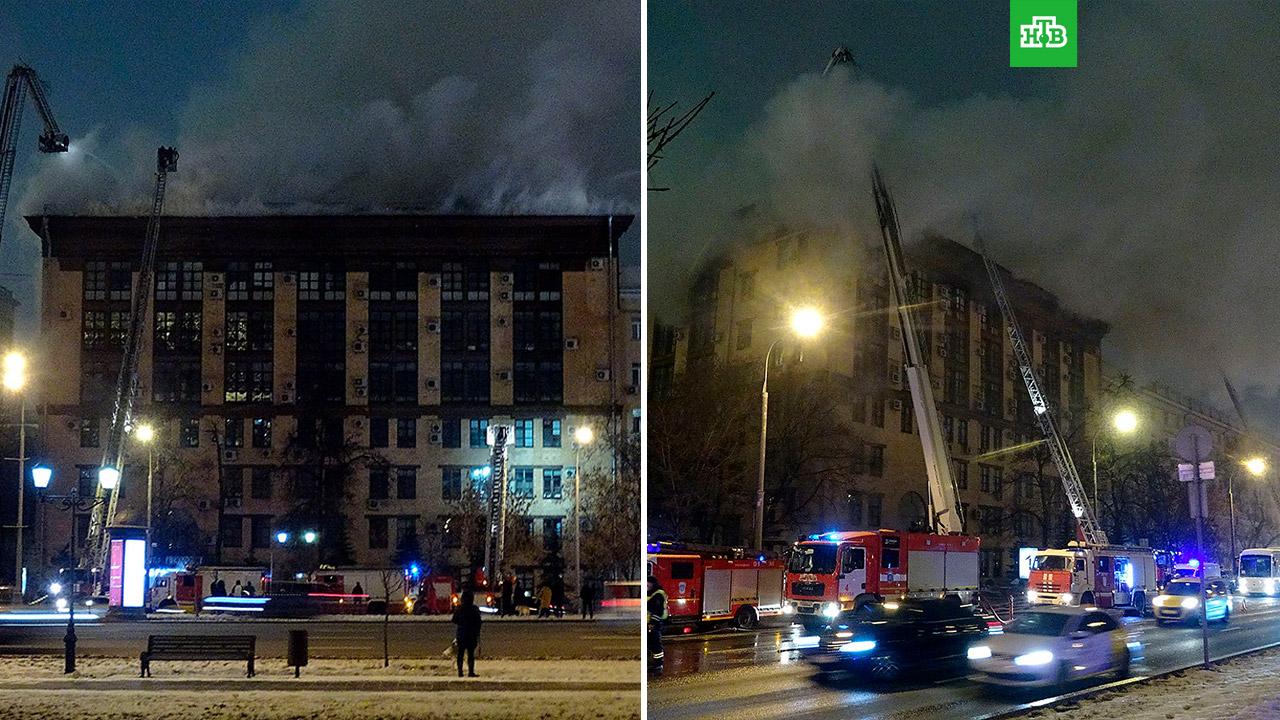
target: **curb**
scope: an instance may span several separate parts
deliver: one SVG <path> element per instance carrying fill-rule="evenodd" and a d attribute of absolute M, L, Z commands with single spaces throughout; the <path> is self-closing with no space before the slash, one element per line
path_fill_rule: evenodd
<path fill-rule="evenodd" d="M 331 681 L 321 677 L 313 679 L 294 680 L 286 679 L 255 680 L 238 678 L 202 679 L 178 679 L 60 680 L 33 682 L 0 682 L 0 692 L 47 691 L 126 692 L 202 692 L 214 690 L 221 692 L 251 691 L 264 692 L 312 692 L 322 687 L 325 692 L 618 692 L 640 691 L 640 682 L 602 681 L 586 681 L 582 682 L 442 679 L 434 681 L 406 680 Z"/>
<path fill-rule="evenodd" d="M 1049 708 L 1069 702 L 1090 698 L 1109 691 L 1139 684 L 1143 684 L 1191 669 L 1203 667 L 1203 661 L 1156 673 L 1128 678 L 1051 697 L 1020 704 L 1012 708 L 981 716 L 973 720 L 998 720 L 1019 717 L 1033 710 Z M 1280 647 L 1280 642 L 1274 642 L 1266 645 L 1212 658 L 1209 663 L 1213 664 Z"/>

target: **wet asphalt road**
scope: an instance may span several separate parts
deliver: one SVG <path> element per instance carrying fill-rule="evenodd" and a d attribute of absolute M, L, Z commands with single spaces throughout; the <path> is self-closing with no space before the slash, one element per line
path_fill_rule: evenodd
<path fill-rule="evenodd" d="M 1051 690 L 1015 693 L 988 688 L 961 676 L 929 677 L 912 684 L 881 686 L 860 683 L 841 673 L 823 679 L 795 650 L 795 641 L 804 634 L 799 627 L 776 626 L 750 631 L 723 631 L 697 636 L 670 637 L 665 640 L 666 667 L 662 676 L 649 684 L 649 717 L 658 720 L 690 720 L 696 718 L 722 718 L 808 720 L 867 718 L 901 720 L 928 720 L 978 718 L 1056 693 Z M 1200 628 L 1189 626 L 1157 627 L 1152 619 L 1124 618 L 1132 639 L 1142 643 L 1142 657 L 1133 662 L 1133 676 L 1163 671 L 1200 661 L 1202 656 Z M 1237 607 L 1228 625 L 1211 624 L 1209 633 L 1212 658 L 1280 642 L 1280 605 L 1274 600 L 1249 599 L 1244 609 Z"/>

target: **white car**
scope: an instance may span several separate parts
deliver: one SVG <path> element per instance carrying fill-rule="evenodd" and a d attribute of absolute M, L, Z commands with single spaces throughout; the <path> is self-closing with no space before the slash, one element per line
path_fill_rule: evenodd
<path fill-rule="evenodd" d="M 1061 685 L 1071 681 L 1113 672 L 1120 678 L 1128 675 L 1131 658 L 1127 632 L 1110 615 L 1095 608 L 1067 607 L 1037 607 L 1018 614 L 1005 628 L 1002 634 L 990 636 L 985 642 L 969 648 L 968 655 L 971 668 L 980 674 L 977 680 L 991 684 L 1029 687 Z"/>

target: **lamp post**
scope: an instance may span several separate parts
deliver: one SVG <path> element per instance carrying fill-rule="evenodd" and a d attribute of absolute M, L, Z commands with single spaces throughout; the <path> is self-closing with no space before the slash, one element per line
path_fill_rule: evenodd
<path fill-rule="evenodd" d="M 574 580 L 579 603 L 579 609 L 581 612 L 582 583 L 581 560 L 581 533 L 580 500 L 581 452 L 583 447 L 590 444 L 594 441 L 594 433 L 590 425 L 581 425 L 574 432 L 575 450 L 574 493 L 574 523 L 575 527 L 574 542 L 574 559 L 575 571 Z"/>
<path fill-rule="evenodd" d="M 19 450 L 17 460 L 18 493 L 16 517 L 15 561 L 14 584 L 12 593 L 14 604 L 20 604 L 24 598 L 23 585 L 24 552 L 25 460 L 25 444 L 26 424 L 25 420 L 26 398 L 21 392 L 25 388 L 27 379 L 27 360 L 20 352 L 12 351 L 5 355 L 3 362 L 3 374 L 0 380 L 6 390 L 19 396 L 20 411 L 19 426 Z"/>
<path fill-rule="evenodd" d="M 135 438 L 147 447 L 148 451 L 145 537 L 146 541 L 144 556 L 145 560 L 144 564 L 147 569 L 146 578 L 146 606 L 150 608 L 151 591 L 150 584 L 150 575 L 152 548 L 153 506 L 154 445 L 155 435 L 154 427 L 148 423 L 144 423 L 137 426 L 134 430 Z"/>
<path fill-rule="evenodd" d="M 1238 562 L 1236 532 L 1236 523 L 1233 482 L 1235 473 L 1229 469 L 1227 474 L 1230 521 L 1230 536 L 1233 576 L 1238 576 L 1239 571 Z M 1268 465 L 1264 457 L 1254 456 L 1241 462 L 1242 466 L 1254 477 L 1261 477 L 1265 475 L 1268 469 Z"/>
<path fill-rule="evenodd" d="M 1097 441 L 1100 429 L 1096 427 L 1091 437 L 1091 453 L 1094 513 L 1100 518 L 1101 514 L 1100 505 L 1098 477 L 1097 446 Z M 1138 425 L 1138 417 L 1133 411 L 1126 409 L 1117 412 L 1112 418 L 1112 427 L 1121 434 L 1129 434 L 1135 431 Z"/>
<path fill-rule="evenodd" d="M 68 495 L 46 495 L 45 490 L 49 487 L 52 477 L 52 471 L 49 467 L 40 466 L 32 469 L 32 480 L 37 490 L 40 502 L 60 505 L 62 509 L 71 512 L 69 538 L 70 565 L 74 572 L 77 565 L 76 546 L 75 513 L 88 511 L 105 502 L 107 497 L 80 497 L 78 486 L 73 488 Z M 67 630 L 64 639 L 64 674 L 74 673 L 76 669 L 75 649 L 77 641 L 74 616 L 76 610 L 75 597 L 75 583 L 74 578 L 68 591 L 70 601 L 68 605 Z M 119 477 L 118 473 L 105 472 L 114 468 L 103 467 L 99 473 L 99 481 L 106 490 L 114 490 Z"/>
<path fill-rule="evenodd" d="M 768 373 L 772 352 L 782 338 L 778 338 L 771 343 L 766 353 L 761 394 L 761 423 L 759 447 L 759 461 L 754 530 L 754 544 L 757 549 L 763 549 L 763 534 L 764 516 L 768 402 Z M 790 328 L 793 334 L 802 339 L 815 338 L 822 330 L 826 321 L 820 311 L 811 307 L 802 307 L 793 311 L 790 322 Z"/>

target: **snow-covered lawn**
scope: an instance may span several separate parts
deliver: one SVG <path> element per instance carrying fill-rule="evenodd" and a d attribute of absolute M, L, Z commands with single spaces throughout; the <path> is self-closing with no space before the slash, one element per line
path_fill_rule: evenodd
<path fill-rule="evenodd" d="M 1185 718 L 1213 718 L 1217 720 L 1273 720 L 1280 717 L 1280 649 L 1217 664 L 1209 670 L 1197 669 L 1184 671 L 1171 676 L 1136 685 L 1083 700 L 1078 703 L 1030 712 L 1026 717 L 1059 720 L 1179 720 Z"/>

